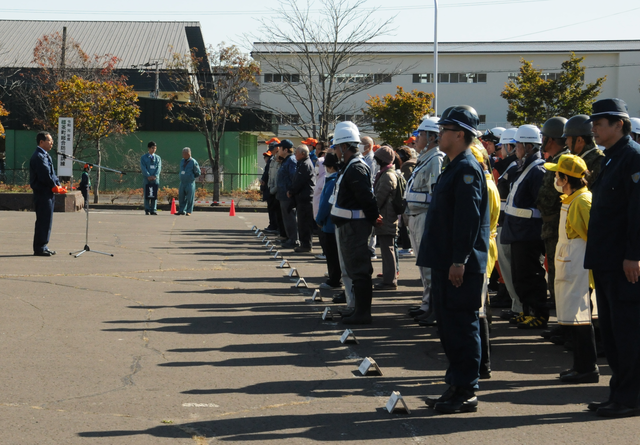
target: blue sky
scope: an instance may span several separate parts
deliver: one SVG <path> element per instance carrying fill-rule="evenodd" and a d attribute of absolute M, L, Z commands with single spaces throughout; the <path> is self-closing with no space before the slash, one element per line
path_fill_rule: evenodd
<path fill-rule="evenodd" d="M 439 42 L 477 41 L 560 40 L 625 40 L 640 39 L 640 4 L 635 0 L 611 2 L 586 0 L 440 0 L 438 16 Z M 278 4 L 277 0 L 193 1 L 144 0 L 135 2 L 118 0 L 103 3 L 74 0 L 51 1 L 31 0 L 27 4 L 14 3 L 3 9 L 2 19 L 53 20 L 200 21 L 206 44 L 216 44 L 220 42 L 243 44 L 243 34 L 256 32 L 260 18 L 271 20 L 278 26 L 287 26 L 278 22 L 272 11 Z M 433 42 L 434 1 L 399 0 L 391 1 L 367 0 L 366 8 L 381 8 L 376 12 L 367 11 L 372 22 L 394 16 L 394 34 L 381 37 L 378 41 Z"/>

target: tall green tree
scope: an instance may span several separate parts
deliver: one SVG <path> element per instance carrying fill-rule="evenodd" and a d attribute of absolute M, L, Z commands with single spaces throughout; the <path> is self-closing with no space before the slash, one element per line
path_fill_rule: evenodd
<path fill-rule="evenodd" d="M 516 126 L 527 124 L 542 125 L 545 121 L 554 116 L 563 116 L 568 118 L 577 114 L 589 114 L 593 103 L 599 94 L 606 77 L 598 78 L 595 82 L 586 84 L 584 80 L 585 68 L 581 64 L 584 58 L 571 53 L 570 59 L 562 63 L 560 75 L 552 79 L 545 79 L 541 70 L 533 67 L 532 62 L 522 59 L 519 74 L 516 78 L 508 82 L 501 96 L 508 101 L 509 106 L 507 114 L 507 120 Z"/>
<path fill-rule="evenodd" d="M 132 133 L 137 127 L 136 119 L 140 113 L 137 96 L 132 87 L 121 81 L 91 81 L 74 76 L 70 79 L 58 81 L 56 88 L 47 95 L 51 105 L 51 110 L 49 116 L 49 123 L 52 127 L 57 129 L 58 117 L 74 117 L 74 138 L 92 142 L 96 151 L 96 163 L 100 165 L 102 158 L 101 140 L 112 135 Z M 98 168 L 96 183 L 94 189 L 94 203 L 98 203 L 101 172 Z"/>
<path fill-rule="evenodd" d="M 168 102 L 169 118 L 184 122 L 201 132 L 205 136 L 209 160 L 213 170 L 214 182 L 213 201 L 220 201 L 220 146 L 228 122 L 238 122 L 242 115 L 242 109 L 246 107 L 249 96 L 248 85 L 258 85 L 256 78 L 261 72 L 258 64 L 234 45 L 230 46 L 221 43 L 217 47 L 209 46 L 205 55 L 196 54 L 195 50 L 188 54 L 174 54 L 170 64 L 173 79 L 190 93 L 190 102 L 180 102 L 177 96 Z"/>
<path fill-rule="evenodd" d="M 435 94 L 416 90 L 407 93 L 398 85 L 396 95 L 387 94 L 381 98 L 377 95 L 364 102 L 369 106 L 363 113 L 373 119 L 373 127 L 383 140 L 395 147 L 401 146 L 403 142 L 417 127 L 422 117 L 434 112 L 431 105 Z"/>

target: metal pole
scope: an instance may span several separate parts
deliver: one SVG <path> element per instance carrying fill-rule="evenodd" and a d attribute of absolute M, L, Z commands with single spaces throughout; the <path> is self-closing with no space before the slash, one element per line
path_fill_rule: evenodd
<path fill-rule="evenodd" d="M 434 115 L 437 116 L 438 100 L 438 34 L 437 30 L 438 20 L 438 0 L 434 0 L 435 9 L 434 16 L 434 108 Z"/>
<path fill-rule="evenodd" d="M 159 99 L 159 62 L 156 61 L 155 63 L 156 67 L 155 78 L 155 98 L 158 99 Z"/>

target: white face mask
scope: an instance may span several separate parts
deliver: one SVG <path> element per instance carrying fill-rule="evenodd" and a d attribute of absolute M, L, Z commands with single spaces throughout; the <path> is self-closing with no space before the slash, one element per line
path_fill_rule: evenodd
<path fill-rule="evenodd" d="M 364 152 L 365 148 L 365 145 L 361 144 L 358 144 L 358 149 L 360 152 Z"/>
<path fill-rule="evenodd" d="M 554 188 L 560 193 L 564 193 L 563 188 L 563 187 L 558 185 L 557 180 L 558 182 L 558 178 L 557 177 L 554 181 Z"/>

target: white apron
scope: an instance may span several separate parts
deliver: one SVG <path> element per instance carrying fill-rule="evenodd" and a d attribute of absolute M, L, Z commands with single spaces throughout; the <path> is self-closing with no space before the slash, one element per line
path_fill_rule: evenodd
<path fill-rule="evenodd" d="M 566 224 L 570 204 L 563 204 L 561 208 L 559 228 L 559 239 L 556 249 L 555 265 L 556 271 L 555 282 L 556 311 L 558 323 L 562 325 L 589 325 L 592 319 L 591 302 L 589 291 L 589 271 L 583 267 L 586 248 L 586 243 L 582 238 L 568 239 L 566 231 Z M 593 305 L 594 313 L 598 313 L 594 297 Z M 576 201 L 580 195 L 571 202 Z"/>

